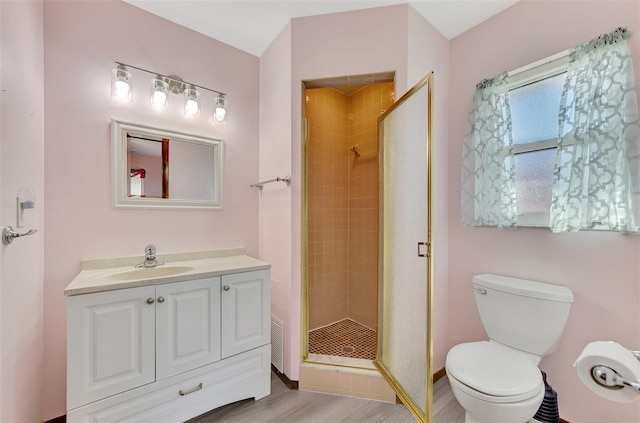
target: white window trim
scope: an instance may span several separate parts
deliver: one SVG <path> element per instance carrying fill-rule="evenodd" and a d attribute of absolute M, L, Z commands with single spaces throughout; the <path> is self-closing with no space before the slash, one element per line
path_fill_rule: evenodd
<path fill-rule="evenodd" d="M 564 72 L 568 69 L 570 49 L 561 52 L 519 68 L 508 72 L 509 78 L 509 85 L 508 90 L 512 90 L 559 74 Z"/>
<path fill-rule="evenodd" d="M 570 50 L 566 50 L 509 72 L 509 83 L 508 90 L 510 91 L 560 74 L 566 72 L 569 64 L 569 56 Z M 549 228 L 550 215 L 550 211 L 544 212 L 531 212 L 518 214 L 517 219 L 517 226 L 522 227 Z M 513 146 L 514 155 L 554 148 L 557 148 L 557 138 L 550 138 L 552 139 L 541 140 L 529 143 L 517 144 Z"/>

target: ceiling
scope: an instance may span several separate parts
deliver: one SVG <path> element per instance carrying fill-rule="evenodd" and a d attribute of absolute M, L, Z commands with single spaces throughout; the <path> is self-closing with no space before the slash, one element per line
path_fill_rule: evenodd
<path fill-rule="evenodd" d="M 293 18 L 348 11 L 399 4 L 409 4 L 449 40 L 514 4 L 520 0 L 417 0 L 411 1 L 325 0 L 138 0 L 123 0 L 142 9 L 259 57 L 288 23 Z"/>

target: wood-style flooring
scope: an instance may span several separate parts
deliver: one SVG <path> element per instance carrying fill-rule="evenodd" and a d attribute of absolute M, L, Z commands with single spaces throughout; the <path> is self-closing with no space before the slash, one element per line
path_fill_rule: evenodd
<path fill-rule="evenodd" d="M 223 422 L 238 423 L 242 422 L 263 423 L 403 423 L 412 423 L 416 421 L 411 414 L 403 405 L 318 393 L 290 390 L 272 372 L 271 385 L 271 395 L 257 401 L 250 399 L 223 406 L 193 419 L 187 423 L 204 423 Z M 434 402 L 433 423 L 464 423 L 464 409 L 457 403 L 449 387 L 447 378 L 443 377 L 434 385 Z"/>

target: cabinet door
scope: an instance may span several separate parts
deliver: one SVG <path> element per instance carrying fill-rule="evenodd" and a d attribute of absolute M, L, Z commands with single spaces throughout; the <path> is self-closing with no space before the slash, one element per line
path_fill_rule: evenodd
<path fill-rule="evenodd" d="M 222 276 L 222 359 L 227 357 L 270 343 L 270 274 L 269 270 L 263 270 Z"/>
<path fill-rule="evenodd" d="M 155 309 L 154 296 L 155 288 L 150 286 L 74 296 L 68 297 L 67 336 L 67 406 L 68 410 L 93 401 L 155 381 L 154 357 L 155 353 Z"/>
<path fill-rule="evenodd" d="M 159 380 L 220 360 L 220 277 L 202 279 L 161 285 L 156 285 L 156 378 Z"/>

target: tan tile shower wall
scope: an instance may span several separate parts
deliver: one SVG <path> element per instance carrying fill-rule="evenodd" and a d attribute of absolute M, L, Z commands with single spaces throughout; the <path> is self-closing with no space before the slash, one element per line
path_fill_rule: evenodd
<path fill-rule="evenodd" d="M 378 119 L 381 113 L 394 103 L 394 91 L 393 82 L 368 85 L 350 96 L 349 119 L 349 143 L 357 146 L 360 156 L 351 153 L 349 167 L 349 267 L 348 310 L 350 318 L 373 329 L 377 329 L 377 281 L 378 229 Z"/>
<path fill-rule="evenodd" d="M 309 144 L 308 239 L 309 243 L 308 260 L 309 270 L 308 274 L 309 328 L 323 326 L 347 317 L 348 297 L 348 193 L 348 96 L 329 88 L 307 89 L 306 116 L 310 122 Z"/>
<path fill-rule="evenodd" d="M 377 120 L 381 112 L 394 103 L 393 82 L 368 85 L 349 96 L 330 88 L 306 89 L 306 115 L 310 123 L 309 144 L 308 239 L 309 243 L 308 260 L 308 296 L 309 330 L 325 326 L 348 317 L 373 329 L 377 329 L 377 263 L 378 241 L 378 143 Z M 358 144 L 359 158 L 349 149 Z"/>

